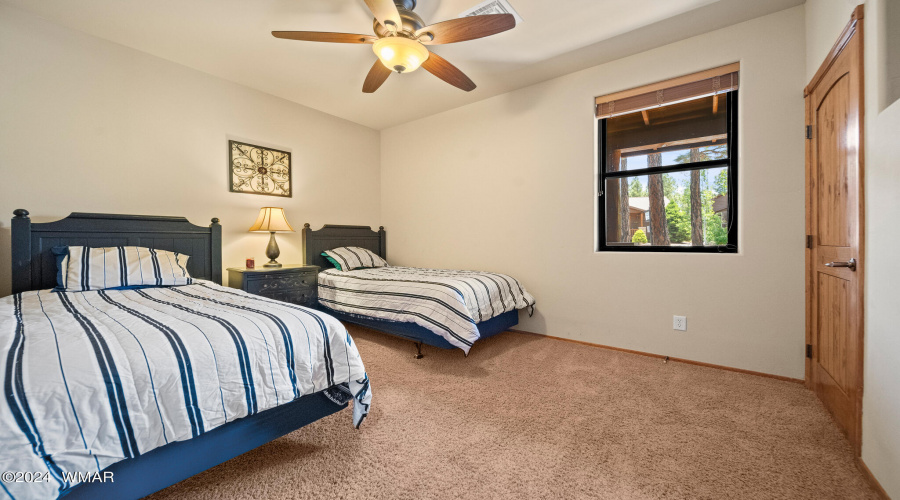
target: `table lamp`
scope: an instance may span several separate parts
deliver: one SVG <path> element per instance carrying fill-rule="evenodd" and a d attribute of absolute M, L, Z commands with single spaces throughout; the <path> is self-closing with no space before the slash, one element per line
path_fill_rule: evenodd
<path fill-rule="evenodd" d="M 275 232 L 293 232 L 294 230 L 285 217 L 283 208 L 273 207 L 262 207 L 260 211 L 259 215 L 256 221 L 249 230 L 251 232 L 269 232 L 271 235 L 266 251 L 266 256 L 271 260 L 263 266 L 271 268 L 283 267 L 276 260 L 280 253 L 275 237 Z"/>

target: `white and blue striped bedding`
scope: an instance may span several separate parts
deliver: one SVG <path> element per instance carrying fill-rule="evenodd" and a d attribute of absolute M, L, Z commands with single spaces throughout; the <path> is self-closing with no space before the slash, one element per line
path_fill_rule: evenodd
<path fill-rule="evenodd" d="M 362 268 L 375 268 L 388 266 L 387 262 L 377 254 L 365 248 L 350 246 L 352 247 L 341 247 L 325 251 L 322 253 L 338 264 L 334 267 L 339 267 L 344 271 L 349 271 Z"/>
<path fill-rule="evenodd" d="M 319 273 L 319 302 L 325 306 L 340 312 L 399 322 L 412 322 L 442 337 L 467 353 L 475 341 L 480 337 L 477 324 L 510 311 L 534 306 L 535 300 L 517 280 L 507 275 L 487 272 L 431 269 L 390 266 L 349 271 L 339 271 L 333 268 Z"/>
<path fill-rule="evenodd" d="M 0 376 L 5 393 L 0 408 L 0 471 L 49 472 L 49 482 L 0 484 L 12 498 L 52 498 L 74 484 L 66 481 L 67 473 L 90 473 L 172 442 L 186 440 L 229 422 L 291 401 L 299 397 L 346 384 L 354 397 L 354 424 L 358 426 L 367 413 L 371 398 L 367 375 L 354 342 L 340 322 L 324 313 L 264 298 L 196 279 L 195 284 L 176 287 L 76 292 L 31 291 L 0 299 Z"/>
<path fill-rule="evenodd" d="M 67 291 L 78 291 L 97 290 L 133 286 L 160 286 L 187 285 L 192 283 L 192 279 L 186 268 L 189 256 L 175 252 L 141 247 L 116 247 L 94 248 L 83 246 L 70 246 L 61 264 L 63 283 L 57 284 Z"/>

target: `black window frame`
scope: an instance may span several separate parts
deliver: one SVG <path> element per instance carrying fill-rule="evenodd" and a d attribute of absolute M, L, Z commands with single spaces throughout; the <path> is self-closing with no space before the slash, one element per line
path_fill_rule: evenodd
<path fill-rule="evenodd" d="M 686 253 L 738 253 L 738 147 L 738 89 L 719 95 L 724 95 L 726 103 L 727 140 L 728 154 L 725 159 L 621 171 L 607 172 L 607 118 L 598 119 L 598 161 L 599 165 L 598 180 L 598 239 L 597 252 L 663 252 Z M 638 245 L 608 245 L 606 240 L 607 234 L 606 205 L 605 188 L 607 179 L 636 177 L 647 175 L 710 169 L 723 166 L 728 168 L 728 216 L 729 220 L 728 241 L 725 245 L 693 246 L 682 245 L 668 246 Z"/>

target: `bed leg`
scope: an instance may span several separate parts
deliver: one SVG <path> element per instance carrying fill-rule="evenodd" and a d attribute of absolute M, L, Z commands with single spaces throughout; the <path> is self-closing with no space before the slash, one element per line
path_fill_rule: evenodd
<path fill-rule="evenodd" d="M 421 359 L 425 356 L 422 352 L 422 344 L 421 342 L 417 342 L 415 344 L 417 349 L 417 353 L 414 357 L 416 358 L 414 359 Z"/>

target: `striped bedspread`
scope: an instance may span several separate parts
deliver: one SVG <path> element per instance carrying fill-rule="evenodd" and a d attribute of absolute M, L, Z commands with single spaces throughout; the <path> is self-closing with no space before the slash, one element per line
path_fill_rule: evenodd
<path fill-rule="evenodd" d="M 433 332 L 467 353 L 479 336 L 476 324 L 509 311 L 534 306 L 535 300 L 516 279 L 506 275 L 486 272 L 398 267 L 391 266 L 350 271 L 339 271 L 333 268 L 319 273 L 319 301 L 325 306 L 341 312 L 400 322 L 413 322 Z"/>
<path fill-rule="evenodd" d="M 0 408 L 0 471 L 26 471 L 40 474 L 41 481 L 32 484 L 1 482 L 2 488 L 13 498 L 54 498 L 74 484 L 73 473 L 96 473 L 118 461 L 137 456 L 168 443 L 190 439 L 233 420 L 324 390 L 334 400 L 354 399 L 354 424 L 358 426 L 366 414 L 371 400 L 368 379 L 355 344 L 341 323 L 328 315 L 302 307 L 262 298 L 197 279 L 193 285 L 130 290 L 57 293 L 46 291 L 27 292 L 0 299 L 0 343 L 4 396 Z"/>

